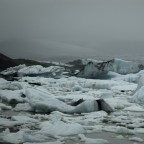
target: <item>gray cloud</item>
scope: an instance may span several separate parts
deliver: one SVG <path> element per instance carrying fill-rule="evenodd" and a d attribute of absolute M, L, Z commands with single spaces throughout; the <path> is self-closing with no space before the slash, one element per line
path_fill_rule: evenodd
<path fill-rule="evenodd" d="M 45 59 L 51 56 L 71 56 L 76 55 L 80 56 L 101 55 L 110 55 L 114 54 L 121 55 L 127 53 L 131 54 L 140 53 L 144 52 L 143 48 L 144 46 L 144 21 L 143 17 L 144 11 L 144 0 L 135 1 L 137 0 L 122 0 L 120 1 L 112 0 L 67 0 L 0 0 L 0 1 L 0 51 L 13 57 L 22 57 L 38 59 Z"/>

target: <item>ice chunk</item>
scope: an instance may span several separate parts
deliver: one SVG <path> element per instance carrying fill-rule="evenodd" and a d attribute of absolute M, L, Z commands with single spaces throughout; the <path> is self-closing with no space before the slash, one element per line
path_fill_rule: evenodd
<path fill-rule="evenodd" d="M 53 139 L 48 137 L 48 135 L 44 135 L 43 133 L 37 132 L 32 132 L 34 133 L 30 132 L 27 132 L 23 134 L 23 138 L 25 142 L 32 144 L 34 143 L 38 144 L 36 143 L 42 143 L 48 141 L 50 141 L 52 139 L 53 141 Z"/>
<path fill-rule="evenodd" d="M 96 139 L 84 137 L 86 136 L 84 134 L 80 134 L 78 135 L 82 142 L 84 142 L 86 144 L 108 144 L 109 142 L 107 140 L 103 139 Z"/>
<path fill-rule="evenodd" d="M 31 118 L 27 116 L 23 116 L 17 115 L 19 116 L 12 116 L 12 120 L 19 121 L 23 123 L 30 122 L 38 122 L 38 120 Z"/>
<path fill-rule="evenodd" d="M 17 111 L 32 111 L 32 108 L 29 103 L 19 103 L 15 106 L 14 110 Z"/>
<path fill-rule="evenodd" d="M 82 89 L 82 87 L 78 85 L 76 85 L 73 87 L 73 91 L 81 91 Z"/>
<path fill-rule="evenodd" d="M 135 111 L 140 112 L 144 112 L 144 108 L 139 105 L 134 105 L 127 107 L 122 110 L 129 111 L 134 111 L 137 112 Z"/>
<path fill-rule="evenodd" d="M 17 73 L 18 71 L 19 70 L 25 67 L 27 65 L 24 64 L 22 65 L 21 65 L 13 67 L 8 68 L 0 73 L 0 74 L 5 75 L 11 75 Z"/>
<path fill-rule="evenodd" d="M 0 89 L 5 90 L 18 90 L 30 87 L 30 85 L 28 83 L 24 82 L 19 82 L 13 81 L 15 82 L 8 82 L 0 85 Z"/>
<path fill-rule="evenodd" d="M 95 111 L 98 111 L 99 110 L 97 101 L 93 100 L 87 100 L 83 102 L 75 107 L 70 113 L 87 113 Z"/>
<path fill-rule="evenodd" d="M 128 129 L 129 128 L 118 126 L 116 129 L 116 133 L 121 134 L 134 134 L 134 132 L 133 131 Z"/>
<path fill-rule="evenodd" d="M 142 87 L 144 86 L 144 75 L 140 75 L 138 79 L 138 85 L 135 91 L 135 93 Z"/>
<path fill-rule="evenodd" d="M 135 102 L 141 105 L 144 105 L 144 86 L 143 86 L 133 95 L 132 100 L 132 102 Z"/>
<path fill-rule="evenodd" d="M 46 92 L 38 90 L 39 89 L 34 89 L 30 88 L 32 89 L 27 89 L 25 93 L 29 103 L 33 110 L 33 111 L 40 112 L 47 112 L 58 111 L 66 113 L 86 113 L 100 110 L 104 110 L 108 112 L 112 112 L 114 110 L 103 100 L 102 99 L 98 101 L 94 100 L 87 100 L 83 102 L 76 106 L 71 106 L 57 99 L 52 95 Z"/>
<path fill-rule="evenodd" d="M 91 78 L 104 78 L 108 76 L 109 75 L 107 75 L 109 71 L 112 71 L 120 74 L 124 74 L 135 73 L 139 72 L 141 69 L 140 65 L 137 63 L 131 61 L 127 61 L 116 58 L 105 62 L 98 62 L 100 63 L 93 61 L 95 60 L 92 60 L 86 64 L 86 65 L 83 70 L 78 73 L 78 76 L 82 77 Z"/>
<path fill-rule="evenodd" d="M 137 133 L 141 133 L 144 134 L 144 128 L 136 128 L 133 130 Z"/>
<path fill-rule="evenodd" d="M 22 98 L 21 96 L 23 92 L 20 90 L 10 91 L 12 90 L 1 90 L 0 93 L 0 97 L 2 100 L 3 101 L 8 103 L 15 104 L 19 102 L 25 102 L 26 100 L 26 98 Z"/>
<path fill-rule="evenodd" d="M 97 78 L 101 76 L 102 75 L 106 75 L 108 72 L 106 68 L 104 68 L 104 70 L 99 69 L 99 67 L 97 65 L 99 64 L 94 61 L 90 61 L 92 62 L 88 62 L 88 63 L 84 68 L 83 70 L 78 73 L 79 78 L 80 77 L 93 78 Z"/>
<path fill-rule="evenodd" d="M 2 103 L 0 103 L 0 108 L 3 110 L 9 110 L 13 108 L 10 106 L 8 106 Z"/>
<path fill-rule="evenodd" d="M 18 131 L 17 133 L 12 133 L 4 134 L 6 135 L 2 136 L 2 140 L 5 142 L 9 143 L 18 144 L 23 143 L 23 135 L 24 131 L 20 131 L 22 130 Z"/>
<path fill-rule="evenodd" d="M 116 136 L 117 139 L 124 139 L 124 136 L 120 135 Z"/>
<path fill-rule="evenodd" d="M 116 132 L 116 126 L 106 126 L 102 128 L 103 131 L 110 132 Z"/>
<path fill-rule="evenodd" d="M 131 141 L 140 142 L 140 143 L 144 141 L 142 138 L 136 137 L 132 137 L 128 139 Z"/>
<path fill-rule="evenodd" d="M 18 75 L 21 77 L 26 76 L 33 76 L 33 77 L 35 76 L 48 77 L 46 78 L 50 77 L 55 78 L 59 78 L 61 77 L 64 70 L 64 68 L 59 66 L 52 66 L 45 68 L 39 65 L 37 65 L 33 66 L 25 67 L 21 69 L 18 71 Z"/>
<path fill-rule="evenodd" d="M 44 133 L 54 135 L 58 135 L 65 136 L 74 135 L 82 133 L 84 133 L 84 129 L 83 128 L 80 124 L 76 123 L 65 123 L 61 121 L 58 121 L 54 123 L 46 122 L 44 122 L 40 124 L 41 132 Z"/>
<path fill-rule="evenodd" d="M 135 73 L 139 72 L 141 69 L 140 68 L 140 64 L 130 61 L 120 60 L 122 59 L 115 58 L 111 69 L 110 71 L 112 71 L 116 72 L 120 74 L 124 74 Z"/>
<path fill-rule="evenodd" d="M 55 96 L 50 95 L 50 94 L 43 91 L 42 91 L 35 89 L 27 89 L 25 93 L 28 99 L 28 101 L 30 105 L 33 109 L 34 111 L 39 112 L 47 112 L 58 111 L 56 110 L 63 112 L 65 112 L 73 110 L 73 107 L 55 98 L 53 97 Z"/>

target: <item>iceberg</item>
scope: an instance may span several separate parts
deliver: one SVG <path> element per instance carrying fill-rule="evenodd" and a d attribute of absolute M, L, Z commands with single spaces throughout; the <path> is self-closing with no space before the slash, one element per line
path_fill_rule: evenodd
<path fill-rule="evenodd" d="M 0 75 L 4 78 L 8 80 L 13 80 L 13 77 L 17 77 L 18 75 L 17 76 L 18 70 L 19 70 L 27 66 L 24 64 L 22 65 L 21 65 L 13 67 L 8 68 L 5 70 L 1 72 L 0 71 Z"/>
<path fill-rule="evenodd" d="M 8 75 L 15 74 L 17 72 L 19 72 L 17 71 L 27 66 L 24 64 L 22 65 L 21 65 L 13 67 L 8 68 L 0 73 L 0 74 L 4 75 Z"/>
<path fill-rule="evenodd" d="M 37 76 L 49 78 L 49 77 L 54 78 L 61 78 L 62 74 L 65 69 L 62 67 L 58 66 L 54 66 L 46 67 L 46 68 L 40 65 L 26 66 L 24 63 L 23 65 L 15 66 L 16 67 L 11 67 L 1 72 L 0 71 L 0 75 L 4 78 L 8 80 L 13 80 L 14 77 L 21 77 L 28 76 L 35 77 Z"/>
<path fill-rule="evenodd" d="M 98 62 L 94 60 L 89 61 L 81 71 L 76 75 L 80 77 L 91 78 L 101 78 L 105 76 L 107 76 L 107 75 L 109 71 L 116 72 L 116 73 L 124 75 L 132 73 L 136 73 L 140 71 L 142 68 L 143 70 L 143 66 L 137 63 L 131 61 L 127 61 L 120 59 L 116 58 L 105 62 Z"/>
<path fill-rule="evenodd" d="M 111 71 L 121 74 L 125 75 L 126 74 L 132 73 L 136 73 L 143 69 L 143 66 L 135 62 L 123 60 L 121 59 L 116 58 L 114 59 L 113 60 L 112 67 L 110 68 L 110 72 Z"/>
<path fill-rule="evenodd" d="M 59 66 L 51 66 L 46 68 L 40 65 L 34 65 L 36 66 L 31 66 L 25 67 L 19 70 L 18 72 L 18 76 L 21 77 L 28 76 L 35 77 L 37 76 L 49 78 L 49 77 L 54 78 L 61 78 L 62 74 L 64 70 L 64 68 Z"/>
<path fill-rule="evenodd" d="M 44 113 L 49 113 L 53 111 L 59 111 L 65 113 L 73 114 L 74 113 L 87 113 L 96 111 L 100 110 L 104 110 L 104 111 L 108 112 L 108 113 L 113 111 L 113 108 L 109 105 L 102 99 L 96 100 L 86 100 L 79 104 L 75 106 L 72 106 L 67 104 L 62 101 L 59 100 L 55 98 L 50 94 L 49 93 L 36 89 L 30 88 L 26 90 L 25 94 L 28 99 L 28 101 L 32 109 L 32 111 Z"/>

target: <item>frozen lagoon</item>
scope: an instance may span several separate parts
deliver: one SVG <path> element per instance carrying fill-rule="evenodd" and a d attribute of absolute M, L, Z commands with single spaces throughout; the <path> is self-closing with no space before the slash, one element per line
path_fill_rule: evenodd
<path fill-rule="evenodd" d="M 74 77 L 62 78 L 58 79 L 37 77 L 23 77 L 17 81 L 11 82 L 5 80 L 1 78 L 0 81 L 0 94 L 1 100 L 0 107 L 1 111 L 0 120 L 0 139 L 1 143 L 11 143 L 16 144 L 25 143 L 23 144 L 38 143 L 44 144 L 81 143 L 90 144 L 121 143 L 121 142 L 129 144 L 143 143 L 144 129 L 144 109 L 143 104 L 139 103 L 137 97 L 143 98 L 142 91 L 143 84 L 144 83 L 140 82 L 140 92 L 136 93 L 135 92 L 139 84 L 138 80 L 140 76 L 143 76 L 143 71 L 135 74 L 122 75 L 111 72 L 108 74 L 112 77 L 106 80 L 87 79 Z M 72 104 L 80 99 L 87 100 L 95 100 L 101 98 L 105 100 L 114 110 L 114 112 L 108 113 L 104 111 L 95 111 L 87 113 L 76 113 L 68 114 L 64 112 L 60 111 L 54 111 L 50 113 L 39 111 L 34 111 L 33 106 L 30 102 L 31 99 L 26 95 L 26 91 L 30 89 L 35 89 L 42 92 L 46 93 L 53 98 L 61 101 L 68 105 Z M 35 102 L 42 102 L 43 98 L 39 96 L 38 92 L 33 95 L 39 98 L 35 99 L 32 99 L 32 104 Z M 38 83 L 41 85 L 33 85 L 30 83 Z M 41 103 L 41 107 L 42 107 L 44 103 Z"/>

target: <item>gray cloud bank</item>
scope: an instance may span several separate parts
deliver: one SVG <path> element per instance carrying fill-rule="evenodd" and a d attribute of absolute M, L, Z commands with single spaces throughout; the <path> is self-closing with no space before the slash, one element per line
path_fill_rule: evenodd
<path fill-rule="evenodd" d="M 118 54 L 116 55 L 128 54 L 132 55 L 136 54 L 140 54 L 144 52 L 144 21 L 143 17 L 144 11 L 144 0 L 123 0 L 119 1 L 115 0 L 69 0 L 0 0 L 0 51 L 14 58 L 22 57 L 36 59 L 46 59 L 53 56 L 83 56 L 106 55 L 111 55 Z"/>

